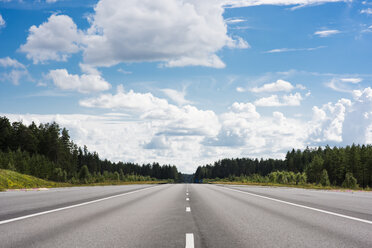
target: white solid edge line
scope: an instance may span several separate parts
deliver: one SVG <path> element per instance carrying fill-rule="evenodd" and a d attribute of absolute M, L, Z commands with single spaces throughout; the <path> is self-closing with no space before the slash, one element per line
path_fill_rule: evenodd
<path fill-rule="evenodd" d="M 191 212 L 191 208 L 190 207 L 186 207 L 186 212 Z"/>
<path fill-rule="evenodd" d="M 6 220 L 0 221 L 0 225 L 9 223 L 25 219 L 42 215 L 60 211 L 73 208 L 82 206 L 90 204 L 95 203 L 106 200 L 118 197 L 144 191 L 158 186 L 152 186 L 146 188 L 128 192 L 112 196 L 99 199 L 91 201 L 85 202 L 78 204 L 73 205 L 50 210 L 37 213 L 23 216 Z"/>
<path fill-rule="evenodd" d="M 186 193 L 186 195 L 189 195 L 189 193 Z"/>
<path fill-rule="evenodd" d="M 185 248 L 194 248 L 194 237 L 193 233 L 186 233 L 186 244 Z"/>
<path fill-rule="evenodd" d="M 344 218 L 361 222 L 369 224 L 372 224 L 372 221 L 367 220 L 354 217 L 336 213 L 311 207 L 310 207 L 303 205 L 293 203 L 277 199 L 264 196 L 256 194 L 243 191 L 239 190 L 232 189 L 225 187 L 220 187 L 229 190 L 234 191 L 245 194 L 258 197 L 265 199 L 274 201 L 289 205 L 298 207 L 315 211 L 327 214 Z"/>
<path fill-rule="evenodd" d="M 189 198 L 186 198 L 186 201 L 189 201 Z"/>

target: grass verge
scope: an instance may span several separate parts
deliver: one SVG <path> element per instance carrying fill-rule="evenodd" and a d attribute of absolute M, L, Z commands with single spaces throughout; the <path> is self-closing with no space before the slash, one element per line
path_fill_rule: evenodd
<path fill-rule="evenodd" d="M 266 183 L 245 182 L 236 182 L 216 181 L 210 181 L 207 183 L 212 184 L 217 184 L 238 185 L 246 185 L 261 186 L 278 187 L 282 187 L 301 188 L 306 189 L 327 190 L 348 191 L 371 191 L 371 189 L 370 188 L 362 189 L 363 188 L 349 189 L 340 187 L 330 186 L 324 186 L 313 184 L 301 184 L 297 185 L 291 184 L 286 184 Z"/>
<path fill-rule="evenodd" d="M 92 186 L 118 185 L 141 184 L 159 184 L 168 182 L 167 180 L 155 181 L 136 181 L 132 182 L 116 181 L 107 181 L 98 183 L 84 184 L 78 184 L 64 183 L 49 181 L 38 178 L 32 176 L 19 173 L 14 171 L 8 170 L 0 169 L 0 191 L 5 191 L 8 189 L 19 189 L 42 188 L 67 187 Z"/>
<path fill-rule="evenodd" d="M 31 176 L 23 174 L 9 170 L 0 169 L 0 189 L 4 190 L 7 189 L 31 188 L 50 187 L 64 187 L 69 185 L 65 183 L 59 183 L 45 180 Z"/>

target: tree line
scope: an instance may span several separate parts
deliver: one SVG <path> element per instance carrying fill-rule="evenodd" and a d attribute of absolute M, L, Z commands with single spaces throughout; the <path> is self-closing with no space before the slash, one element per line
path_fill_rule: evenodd
<path fill-rule="evenodd" d="M 325 186 L 334 185 L 332 186 L 355 187 L 358 185 L 363 188 L 372 187 L 372 145 L 354 145 L 343 147 L 320 147 L 311 149 L 307 147 L 305 150 L 294 150 L 287 152 L 285 159 L 254 159 L 246 158 L 224 159 L 217 161 L 213 164 L 199 166 L 196 171 L 194 177 L 195 181 L 199 181 L 205 179 L 223 179 L 238 180 L 237 178 L 254 181 L 260 181 L 284 183 L 294 183 L 298 182 L 319 184 Z"/>
<path fill-rule="evenodd" d="M 161 165 L 157 163 L 139 165 L 135 163 L 113 162 L 106 159 L 100 159 L 98 152 L 90 152 L 86 146 L 80 147 L 71 140 L 67 128 L 61 128 L 56 122 L 37 125 L 33 122 L 27 126 L 20 122 L 16 122 L 10 123 L 9 119 L 5 117 L 0 117 L 0 168 L 12 170 L 44 179 L 65 182 L 99 182 L 107 180 L 142 181 L 158 179 L 170 179 L 176 181 L 180 174 L 175 165 Z"/>

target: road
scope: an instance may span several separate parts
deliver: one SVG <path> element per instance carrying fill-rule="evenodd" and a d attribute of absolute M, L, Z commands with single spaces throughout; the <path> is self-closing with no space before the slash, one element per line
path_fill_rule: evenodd
<path fill-rule="evenodd" d="M 32 192 L 0 192 L 0 247 L 218 247 L 372 247 L 372 192 L 342 192 L 251 186 L 235 186 L 192 184 L 167 184 L 163 185 L 141 185 L 119 186 L 63 188 Z"/>

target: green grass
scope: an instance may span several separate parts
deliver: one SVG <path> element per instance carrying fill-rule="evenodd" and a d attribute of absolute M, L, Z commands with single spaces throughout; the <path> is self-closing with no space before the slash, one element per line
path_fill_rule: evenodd
<path fill-rule="evenodd" d="M 294 185 L 296 184 L 287 184 L 267 183 L 246 182 L 241 182 L 233 181 L 235 182 L 227 181 L 210 181 L 206 183 L 214 184 L 218 184 L 239 185 L 250 185 L 259 186 L 280 187 L 286 187 L 299 188 L 310 189 L 327 190 L 348 191 L 371 191 L 371 189 L 369 188 L 361 189 L 363 188 L 350 189 L 334 186 L 323 186 L 315 184 L 308 184 L 310 183 Z"/>
<path fill-rule="evenodd" d="M 48 187 L 63 187 L 69 185 L 65 183 L 60 183 L 43 180 L 35 177 L 23 174 L 9 170 L 0 169 L 0 189 L 4 190 L 7 189 L 33 188 Z"/>
<path fill-rule="evenodd" d="M 138 184 L 155 184 L 168 183 L 168 180 L 152 181 L 131 181 L 127 182 L 121 181 L 107 181 L 99 183 L 81 184 L 62 183 L 50 181 L 45 180 L 28 175 L 22 174 L 14 171 L 8 170 L 0 169 L 0 191 L 4 191 L 7 189 L 16 189 L 39 188 L 65 187 L 91 186 L 119 185 Z"/>

